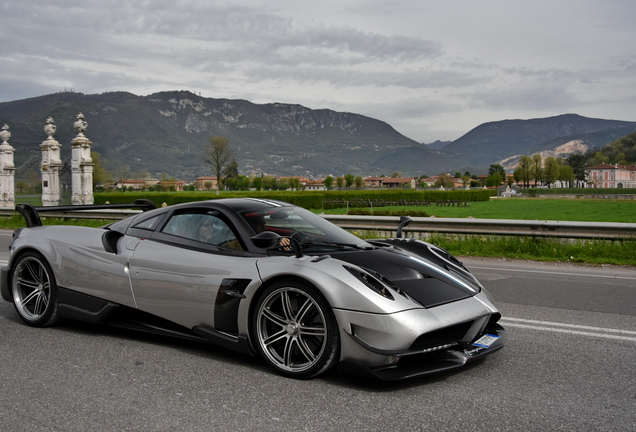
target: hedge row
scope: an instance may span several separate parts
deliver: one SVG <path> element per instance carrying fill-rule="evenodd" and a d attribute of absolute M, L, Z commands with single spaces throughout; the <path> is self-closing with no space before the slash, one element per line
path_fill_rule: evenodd
<path fill-rule="evenodd" d="M 525 195 L 533 196 L 546 195 L 636 195 L 636 188 L 558 188 L 531 188 L 527 189 L 519 189 L 518 192 L 521 192 Z"/>
<path fill-rule="evenodd" d="M 375 209 L 372 211 L 368 209 L 358 209 L 356 208 L 352 209 L 350 208 L 347 213 L 347 215 L 362 215 L 385 216 L 401 216 L 424 217 L 430 217 L 430 214 L 424 211 L 418 210 L 412 210 L 408 209 L 396 210 L 388 211 L 390 210 Z"/>
<path fill-rule="evenodd" d="M 219 196 L 212 192 L 114 192 L 94 193 L 95 204 L 103 204 L 107 202 L 112 204 L 121 203 L 130 203 L 137 199 L 149 199 L 159 206 L 164 203 L 168 205 L 221 198 L 244 197 L 250 197 L 262 199 L 273 199 L 288 202 L 309 209 L 322 209 L 324 199 L 337 199 L 342 200 L 359 199 L 395 201 L 399 200 L 416 201 L 444 201 L 448 200 L 463 201 L 488 201 L 491 195 L 490 190 L 454 190 L 448 191 L 426 190 L 359 190 L 337 191 L 266 191 L 222 192 Z"/>

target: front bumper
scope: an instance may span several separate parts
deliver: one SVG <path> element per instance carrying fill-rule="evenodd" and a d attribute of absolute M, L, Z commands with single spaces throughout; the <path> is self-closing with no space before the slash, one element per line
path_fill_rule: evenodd
<path fill-rule="evenodd" d="M 485 357 L 502 348 L 506 341 L 506 330 L 498 324 L 490 322 L 476 340 L 485 334 L 496 336 L 496 340 L 487 347 L 476 346 L 471 342 L 457 342 L 439 345 L 439 349 L 424 348 L 418 349 L 397 350 L 393 352 L 376 350 L 376 354 L 395 357 L 395 361 L 391 364 L 374 367 L 350 360 L 342 360 L 339 365 L 339 371 L 388 381 L 405 379 L 454 369 L 462 367 L 468 363 Z M 366 345 L 365 349 L 372 350 Z"/>
<path fill-rule="evenodd" d="M 360 374 L 386 380 L 402 379 L 461 367 L 470 362 L 486 356 L 502 348 L 506 340 L 506 332 L 497 322 L 501 315 L 483 292 L 470 298 L 432 308 L 417 308 L 390 314 L 376 314 L 338 309 L 333 310 L 340 327 L 341 352 L 339 369 L 349 373 Z M 492 337 L 482 339 L 486 334 Z M 484 346 L 473 345 L 477 342 Z"/>

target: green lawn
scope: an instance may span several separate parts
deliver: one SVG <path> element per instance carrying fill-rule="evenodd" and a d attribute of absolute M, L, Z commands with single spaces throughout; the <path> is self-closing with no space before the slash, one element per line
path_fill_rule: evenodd
<path fill-rule="evenodd" d="M 615 222 L 636 223 L 636 201 L 630 200 L 605 200 L 512 198 L 504 199 L 498 198 L 485 202 L 472 202 L 468 203 L 470 207 L 439 207 L 435 205 L 424 207 L 382 207 L 377 210 L 403 210 L 408 209 L 419 210 L 438 217 L 455 217 L 464 218 L 469 217 L 491 219 L 547 220 L 568 221 L 607 222 Z M 345 214 L 346 209 L 336 209 L 334 210 L 325 210 L 325 213 Z"/>

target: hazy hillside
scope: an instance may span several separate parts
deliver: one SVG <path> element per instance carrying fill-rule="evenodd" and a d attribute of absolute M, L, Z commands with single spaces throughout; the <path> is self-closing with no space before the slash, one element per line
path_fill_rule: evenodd
<path fill-rule="evenodd" d="M 578 140 L 587 147 L 601 147 L 617 138 L 628 134 L 636 130 L 636 122 L 631 122 L 588 118 L 573 114 L 567 114 L 548 118 L 525 120 L 508 120 L 485 123 L 475 128 L 443 148 L 442 152 L 454 158 L 457 162 L 462 161 L 467 165 L 484 166 L 518 155 L 531 154 L 541 151 L 552 150 L 570 141 Z"/>
<path fill-rule="evenodd" d="M 146 97 L 121 92 L 93 95 L 62 93 L 0 104 L 0 121 L 8 124 L 13 135 L 10 142 L 16 150 L 15 157 L 18 166 L 40 151 L 39 145 L 46 137 L 43 128 L 47 117 L 52 115 L 58 128 L 55 138 L 62 144 L 63 157 L 68 158 L 70 154 L 70 141 L 76 134 L 72 127 L 78 112 L 82 112 L 88 122 L 87 136 L 93 143 L 93 150 L 102 154 L 111 170 L 122 165 L 130 165 L 132 171 L 146 169 L 154 175 L 163 172 L 184 179 L 210 174 L 209 168 L 202 163 L 201 154 L 210 136 L 227 136 L 235 149 L 241 172 L 247 174 L 306 175 L 320 177 L 328 175 L 384 173 L 399 171 L 406 175 L 424 172 L 446 157 L 398 133 L 387 123 L 360 115 L 323 109 L 314 110 L 298 105 L 276 103 L 259 105 L 243 100 L 201 98 L 191 92 L 160 92 Z M 409 160 L 409 172 L 385 157 L 397 149 L 416 146 L 419 150 L 418 160 Z"/>
<path fill-rule="evenodd" d="M 88 123 L 87 137 L 93 142 L 93 150 L 101 153 L 111 171 L 128 164 L 131 171 L 146 170 L 155 176 L 164 173 L 185 180 L 212 173 L 202 162 L 201 155 L 210 137 L 218 135 L 228 137 L 236 152 L 240 172 L 244 174 L 299 175 L 322 178 L 329 174 L 386 175 L 397 172 L 404 176 L 432 175 L 458 171 L 485 172 L 491 163 L 501 163 L 511 169 L 520 155 L 542 152 L 566 157 L 571 152 L 604 145 L 636 130 L 636 122 L 593 119 L 571 114 L 533 120 L 505 120 L 482 124 L 453 142 L 437 142 L 427 145 L 418 143 L 400 134 L 385 122 L 356 114 L 325 109 L 311 109 L 298 105 L 278 103 L 254 104 L 249 101 L 203 98 L 187 91 L 170 91 L 142 97 L 123 92 L 89 95 L 77 93 L 59 93 L 30 99 L 0 103 L 0 122 L 9 124 L 18 168 L 30 158 L 40 156 L 40 143 L 47 137 L 43 130 L 47 116 L 52 116 L 58 128 L 55 138 L 62 144 L 62 159 L 70 158 L 70 142 L 76 134 L 72 126 L 79 111 L 84 114 Z"/>
<path fill-rule="evenodd" d="M 436 150 L 440 150 L 444 148 L 446 146 L 452 142 L 450 141 L 442 141 L 438 140 L 432 143 L 425 144 L 428 148 Z"/>

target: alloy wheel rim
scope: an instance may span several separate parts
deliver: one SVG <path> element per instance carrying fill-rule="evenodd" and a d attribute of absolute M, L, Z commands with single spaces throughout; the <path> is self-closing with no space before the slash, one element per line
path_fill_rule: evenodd
<path fill-rule="evenodd" d="M 21 315 L 26 319 L 32 321 L 37 321 L 46 313 L 50 299 L 50 278 L 43 264 L 35 258 L 28 257 L 19 262 L 13 283 L 14 302 Z"/>
<path fill-rule="evenodd" d="M 309 369 L 319 362 L 327 344 L 327 331 L 324 313 L 316 301 L 304 291 L 291 287 L 285 287 L 272 292 L 260 306 L 257 318 L 257 330 L 258 342 L 262 350 L 271 362 L 280 369 L 289 372 L 302 372 Z"/>

